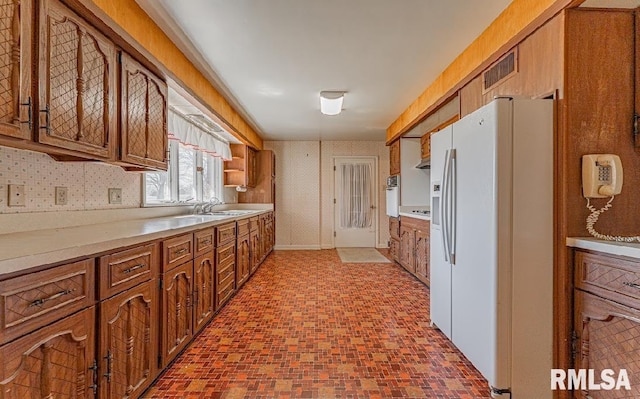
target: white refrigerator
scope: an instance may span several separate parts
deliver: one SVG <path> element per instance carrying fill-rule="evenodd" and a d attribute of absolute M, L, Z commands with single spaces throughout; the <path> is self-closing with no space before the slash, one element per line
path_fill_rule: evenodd
<path fill-rule="evenodd" d="M 552 365 L 553 293 L 553 100 L 527 100 L 499 98 L 431 137 L 431 271 L 430 302 L 431 320 L 473 364 L 488 381 L 494 397 L 518 399 L 535 398 L 551 398 L 550 371 Z"/>

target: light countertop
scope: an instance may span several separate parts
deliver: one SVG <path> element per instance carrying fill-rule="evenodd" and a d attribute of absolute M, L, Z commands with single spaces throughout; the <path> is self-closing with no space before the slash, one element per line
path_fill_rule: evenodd
<path fill-rule="evenodd" d="M 258 210 L 239 216 L 203 215 L 187 215 L 145 219 L 130 220 L 62 228 L 31 231 L 0 235 L 0 277 L 6 274 L 13 273 L 35 267 L 93 255 L 123 247 L 160 239 L 199 229 L 218 225 L 255 216 L 267 212 L 266 210 Z"/>
<path fill-rule="evenodd" d="M 633 258 L 640 259 L 640 243 L 627 243 L 601 240 L 590 237 L 568 237 L 566 241 L 566 245 L 571 247 L 595 251 L 614 255 L 625 256 Z"/>
<path fill-rule="evenodd" d="M 430 206 L 399 206 L 399 215 L 401 216 L 424 220 L 429 221 L 431 220 L 431 216 L 412 212 L 414 210 L 430 210 Z"/>

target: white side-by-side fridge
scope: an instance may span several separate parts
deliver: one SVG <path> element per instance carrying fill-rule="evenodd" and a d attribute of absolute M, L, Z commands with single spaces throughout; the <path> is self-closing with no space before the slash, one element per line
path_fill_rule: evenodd
<path fill-rule="evenodd" d="M 499 98 L 431 136 L 431 292 L 430 302 L 431 320 L 464 354 L 488 381 L 495 397 L 551 399 L 550 372 L 552 366 L 553 298 L 553 101 Z"/>

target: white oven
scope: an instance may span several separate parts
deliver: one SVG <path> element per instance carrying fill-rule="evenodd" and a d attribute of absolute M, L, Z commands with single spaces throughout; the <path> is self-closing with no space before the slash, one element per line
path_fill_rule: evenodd
<path fill-rule="evenodd" d="M 399 217 L 400 190 L 400 177 L 401 176 L 397 175 L 387 177 L 386 192 L 386 215 L 393 217 Z"/>

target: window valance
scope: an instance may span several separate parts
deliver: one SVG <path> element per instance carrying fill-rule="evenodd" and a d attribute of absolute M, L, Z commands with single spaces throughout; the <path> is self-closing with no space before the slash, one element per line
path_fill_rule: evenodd
<path fill-rule="evenodd" d="M 232 157 L 229 143 L 215 136 L 203 128 L 192 122 L 180 114 L 172 110 L 169 110 L 168 123 L 169 139 L 178 141 L 185 145 L 190 146 L 225 160 L 230 160 Z"/>

